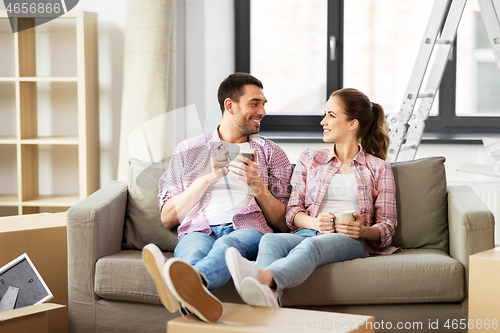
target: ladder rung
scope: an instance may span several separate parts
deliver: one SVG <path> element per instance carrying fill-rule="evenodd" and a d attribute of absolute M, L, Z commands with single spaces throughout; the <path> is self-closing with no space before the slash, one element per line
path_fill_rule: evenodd
<path fill-rule="evenodd" d="M 418 147 L 418 145 L 416 144 L 405 144 L 401 146 L 400 150 L 401 152 L 415 149 L 415 151 Z"/>
<path fill-rule="evenodd" d="M 436 42 L 436 44 L 444 44 L 449 45 L 453 44 L 453 40 L 447 39 L 437 39 Z"/>
<path fill-rule="evenodd" d="M 435 95 L 435 93 L 429 92 L 421 92 L 423 93 L 419 93 L 418 98 L 433 98 Z"/>

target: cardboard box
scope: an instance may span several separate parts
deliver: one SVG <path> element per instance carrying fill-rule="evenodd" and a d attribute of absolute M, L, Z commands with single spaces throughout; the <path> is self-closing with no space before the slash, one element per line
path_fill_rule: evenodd
<path fill-rule="evenodd" d="M 167 333 L 188 333 L 233 332 L 260 333 L 266 332 L 279 333 L 303 331 L 336 332 L 374 332 L 374 317 L 366 316 L 286 308 L 276 308 L 254 307 L 248 305 L 227 303 L 223 303 L 224 307 L 224 314 L 218 323 L 207 323 L 200 320 L 192 314 L 170 320 L 167 324 Z"/>
<path fill-rule="evenodd" d="M 66 213 L 51 214 L 40 214 L 26 215 L 0 218 L 0 267 L 10 262 L 26 252 L 55 298 L 50 301 L 65 306 L 52 309 L 48 312 L 49 332 L 63 333 L 68 332 L 68 285 L 67 262 L 67 246 Z"/>
<path fill-rule="evenodd" d="M 0 312 L 0 332 L 25 333 L 49 333 L 48 322 L 48 315 L 50 311 L 65 308 L 65 306 L 51 303 L 45 303 L 2 312 Z"/>
<path fill-rule="evenodd" d="M 470 256 L 469 277 L 469 309 L 468 332 L 496 332 L 500 331 L 500 308 L 498 301 L 500 298 L 500 285 L 497 280 L 500 275 L 500 247 L 493 249 Z"/>

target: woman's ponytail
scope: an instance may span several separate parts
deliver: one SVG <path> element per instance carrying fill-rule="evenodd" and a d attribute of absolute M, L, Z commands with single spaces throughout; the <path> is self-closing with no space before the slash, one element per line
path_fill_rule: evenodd
<path fill-rule="evenodd" d="M 335 97 L 340 99 L 342 103 L 348 120 L 357 119 L 359 123 L 358 138 L 364 151 L 379 158 L 386 160 L 389 146 L 389 138 L 385 115 L 382 106 L 376 103 L 372 103 L 366 95 L 358 90 L 351 88 L 343 88 L 332 93 L 331 98 Z"/>
<path fill-rule="evenodd" d="M 376 103 L 371 103 L 371 108 L 373 112 L 374 116 L 372 123 L 368 130 L 365 134 L 360 140 L 361 145 L 366 152 L 384 160 L 387 158 L 387 154 L 389 146 L 389 138 L 385 114 L 382 106 Z"/>

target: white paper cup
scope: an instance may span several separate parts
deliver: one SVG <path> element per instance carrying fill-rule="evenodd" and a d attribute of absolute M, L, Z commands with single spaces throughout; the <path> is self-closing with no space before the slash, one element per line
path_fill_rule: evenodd
<path fill-rule="evenodd" d="M 354 211 L 344 211 L 342 212 L 333 212 L 333 214 L 335 217 L 334 221 L 335 223 L 339 220 L 350 221 L 355 221 L 355 218 L 353 214 L 356 212 Z"/>

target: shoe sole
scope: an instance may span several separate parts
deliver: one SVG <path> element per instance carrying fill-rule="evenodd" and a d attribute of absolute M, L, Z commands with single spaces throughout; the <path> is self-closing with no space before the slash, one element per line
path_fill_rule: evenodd
<path fill-rule="evenodd" d="M 256 279 L 249 277 L 242 279 L 240 287 L 241 289 L 240 295 L 245 303 L 253 306 L 266 307 L 275 307 L 272 302 L 272 301 L 268 299 L 264 290 L 262 290 L 261 285 Z"/>
<path fill-rule="evenodd" d="M 231 275 L 236 289 L 239 294 L 240 288 L 240 283 L 242 279 L 241 275 L 239 274 L 240 270 L 238 263 L 238 259 L 236 259 L 236 255 L 240 255 L 239 251 L 235 248 L 230 247 L 226 250 L 225 257 L 226 264 Z"/>
<path fill-rule="evenodd" d="M 221 318 L 224 310 L 222 303 L 206 289 L 198 272 L 192 266 L 178 258 L 175 258 L 168 261 L 165 269 L 166 281 L 167 285 L 171 290 L 174 295 L 181 303 L 185 307 L 203 321 L 210 322 L 216 322 Z"/>
<path fill-rule="evenodd" d="M 148 245 L 143 248 L 142 254 L 145 265 L 147 270 L 154 281 L 161 301 L 168 310 L 173 313 L 179 310 L 180 306 L 178 301 L 170 291 L 167 286 L 164 278 L 161 272 L 156 259 L 154 252 L 158 252 L 159 250 Z M 160 250 L 161 255 L 163 255 Z"/>

